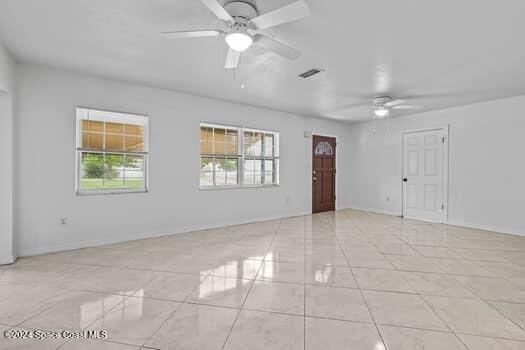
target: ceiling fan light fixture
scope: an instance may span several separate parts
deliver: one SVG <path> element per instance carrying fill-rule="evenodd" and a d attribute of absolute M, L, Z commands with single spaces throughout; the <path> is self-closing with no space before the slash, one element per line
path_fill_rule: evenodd
<path fill-rule="evenodd" d="M 225 40 L 229 47 L 233 50 L 238 52 L 242 52 L 248 49 L 253 43 L 253 39 L 247 32 L 241 31 L 236 31 L 226 35 Z"/>
<path fill-rule="evenodd" d="M 389 110 L 383 107 L 380 107 L 376 109 L 375 108 L 374 112 L 376 116 L 382 118 L 382 117 L 386 117 L 389 113 Z"/>

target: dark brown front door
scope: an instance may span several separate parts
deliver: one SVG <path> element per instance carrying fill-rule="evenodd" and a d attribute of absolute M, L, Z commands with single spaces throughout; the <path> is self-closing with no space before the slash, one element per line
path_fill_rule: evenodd
<path fill-rule="evenodd" d="M 313 135 L 313 151 L 312 196 L 313 201 L 312 208 L 312 212 L 315 213 L 335 210 L 335 190 L 336 138 Z"/>

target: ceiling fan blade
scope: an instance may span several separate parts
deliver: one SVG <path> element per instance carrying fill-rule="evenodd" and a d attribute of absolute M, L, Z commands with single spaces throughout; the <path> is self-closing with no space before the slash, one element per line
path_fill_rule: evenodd
<path fill-rule="evenodd" d="M 373 109 L 373 106 L 371 106 L 369 101 L 361 101 L 363 102 L 358 102 L 353 104 L 347 105 L 346 105 L 339 107 L 338 108 L 335 112 L 340 111 L 347 111 L 353 109 L 361 109 L 366 108 Z"/>
<path fill-rule="evenodd" d="M 234 22 L 233 18 L 232 17 L 217 0 L 201 0 L 201 2 L 205 5 L 220 19 L 227 22 Z"/>
<path fill-rule="evenodd" d="M 400 99 L 396 99 L 386 103 L 385 104 L 386 107 L 392 107 L 405 103 L 405 100 Z"/>
<path fill-rule="evenodd" d="M 392 109 L 397 110 L 412 110 L 419 109 L 420 107 L 412 105 L 395 105 L 397 106 L 393 106 Z"/>
<path fill-rule="evenodd" d="M 419 94 L 405 95 L 401 95 L 403 96 L 402 98 L 406 100 L 415 99 L 419 99 L 438 98 L 444 98 L 456 96 L 455 94 L 449 93 L 429 93 L 425 94 Z"/>
<path fill-rule="evenodd" d="M 370 117 L 368 116 L 372 113 L 374 109 L 367 103 L 363 103 L 361 104 L 356 104 L 337 109 L 326 114 L 328 116 L 339 118 L 345 118 L 345 119 L 350 117 L 352 119 L 356 118 L 361 119 Z"/>
<path fill-rule="evenodd" d="M 224 68 L 227 69 L 234 69 L 238 67 L 239 62 L 241 53 L 230 48 L 228 51 Z"/>
<path fill-rule="evenodd" d="M 197 30 L 195 31 L 184 31 L 166 32 L 160 33 L 163 35 L 167 37 L 167 38 L 180 39 L 188 38 L 211 37 L 218 36 L 222 34 L 223 34 L 223 32 L 219 30 Z"/>
<path fill-rule="evenodd" d="M 254 42 L 259 46 L 276 53 L 282 56 L 291 60 L 295 60 L 301 56 L 301 52 L 289 46 L 269 37 L 263 35 L 257 34 L 255 38 Z"/>
<path fill-rule="evenodd" d="M 293 3 L 275 10 L 251 19 L 251 23 L 252 23 L 259 29 L 265 29 L 282 24 L 298 20 L 308 16 L 311 14 L 310 9 L 306 3 L 302 0 L 300 0 Z"/>

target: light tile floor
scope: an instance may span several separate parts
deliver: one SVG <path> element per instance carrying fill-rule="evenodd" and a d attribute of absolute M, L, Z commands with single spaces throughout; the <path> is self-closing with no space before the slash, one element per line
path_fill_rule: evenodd
<path fill-rule="evenodd" d="M 225 349 L 313 349 L 399 350 L 424 349 L 525 349 L 525 238 L 465 228 L 426 223 L 352 210 L 343 211 L 200 231 L 19 259 L 15 265 L 0 267 L 0 332 L 59 331 L 104 330 L 109 335 L 104 339 L 0 339 L 0 349 Z"/>

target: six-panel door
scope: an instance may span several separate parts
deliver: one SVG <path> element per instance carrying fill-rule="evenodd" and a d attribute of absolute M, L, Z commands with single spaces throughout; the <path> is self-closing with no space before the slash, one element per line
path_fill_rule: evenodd
<path fill-rule="evenodd" d="M 403 134 L 403 216 L 410 218 L 436 222 L 445 222 L 444 187 L 444 140 L 445 135 L 443 129 L 429 131 L 413 132 Z"/>

